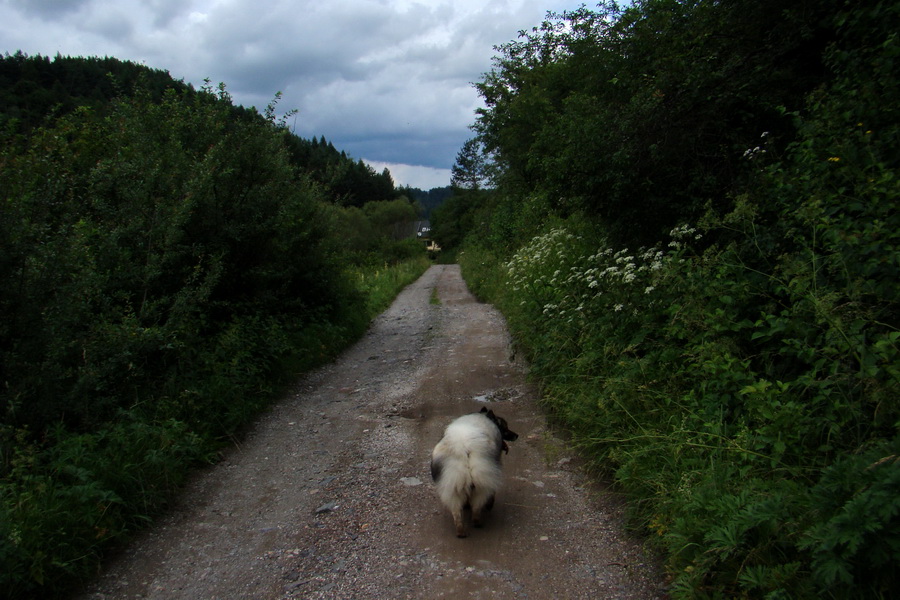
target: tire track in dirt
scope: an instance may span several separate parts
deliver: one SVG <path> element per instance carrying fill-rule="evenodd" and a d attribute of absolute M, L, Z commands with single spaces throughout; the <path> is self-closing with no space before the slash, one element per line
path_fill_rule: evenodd
<path fill-rule="evenodd" d="M 510 360 L 508 334 L 501 314 L 469 295 L 457 266 L 434 266 L 404 291 L 361 340 L 334 363 L 303 380 L 297 390 L 262 417 L 247 439 L 219 464 L 196 476 L 168 515 L 115 558 L 81 598 L 219 598 L 223 599 L 326 598 L 357 599 L 424 598 L 664 598 L 663 579 L 652 556 L 644 551 L 640 541 L 623 532 L 621 503 L 601 486 L 585 478 L 572 455 L 548 427 L 521 366 Z M 428 467 L 430 452 L 449 420 L 486 405 L 505 418 L 520 436 L 504 459 L 505 483 L 482 529 L 472 529 L 467 539 L 456 539 L 451 518 L 433 494 Z M 441 304 L 428 302 L 435 288 Z"/>

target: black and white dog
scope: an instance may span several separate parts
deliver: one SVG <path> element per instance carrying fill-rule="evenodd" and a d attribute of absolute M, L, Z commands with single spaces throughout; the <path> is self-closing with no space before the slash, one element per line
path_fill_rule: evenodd
<path fill-rule="evenodd" d="M 508 450 L 507 441 L 515 441 L 519 436 L 509 429 L 505 420 L 486 408 L 482 408 L 480 412 L 465 415 L 456 419 L 447 426 L 443 437 L 433 450 L 431 462 L 431 473 L 440 499 L 452 514 L 458 537 L 467 537 L 467 528 L 463 518 L 463 510 L 468 506 L 471 510 L 473 523 L 477 528 L 481 523 L 482 511 L 492 509 L 495 495 L 501 484 L 501 453 Z"/>

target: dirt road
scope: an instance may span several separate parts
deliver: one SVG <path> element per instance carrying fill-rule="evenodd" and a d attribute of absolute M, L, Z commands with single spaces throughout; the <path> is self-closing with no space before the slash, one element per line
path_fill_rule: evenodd
<path fill-rule="evenodd" d="M 82 598 L 227 599 L 327 598 L 342 599 L 510 598 L 545 599 L 665 598 L 662 576 L 639 542 L 622 532 L 620 503 L 581 475 L 576 461 L 549 429 L 520 365 L 510 362 L 508 335 L 502 317 L 491 306 L 479 303 L 468 293 L 457 266 L 434 266 L 408 288 L 373 325 L 367 335 L 335 363 L 303 380 L 295 391 L 263 417 L 246 440 L 221 463 L 196 477 L 172 512 L 113 561 L 100 579 Z M 430 452 L 450 419 L 486 405 L 505 418 L 520 436 L 504 459 L 505 484 L 483 529 L 473 529 L 467 539 L 455 538 L 452 520 L 433 494 L 428 467 Z M 435 289 L 440 303 L 430 302 Z"/>

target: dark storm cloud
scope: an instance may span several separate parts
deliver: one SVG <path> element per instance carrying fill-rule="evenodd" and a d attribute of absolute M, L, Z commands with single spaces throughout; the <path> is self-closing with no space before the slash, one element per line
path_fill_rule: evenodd
<path fill-rule="evenodd" d="M 263 109 L 279 91 L 284 93 L 279 109 L 297 109 L 296 133 L 305 137 L 322 135 L 353 156 L 377 163 L 394 163 L 425 167 L 429 176 L 449 179 L 449 169 L 461 144 L 472 135 L 468 128 L 480 103 L 471 84 L 490 68 L 493 46 L 514 39 L 519 31 L 539 24 L 546 11 L 578 6 L 580 2 L 514 0 L 333 0 L 326 2 L 303 0 L 0 0 L 0 51 L 50 55 L 108 55 L 167 70 L 175 77 L 200 86 L 207 77 L 215 84 L 223 81 L 236 102 Z"/>
<path fill-rule="evenodd" d="M 6 0 L 5 3 L 9 4 L 22 11 L 27 13 L 40 16 L 47 19 L 54 20 L 62 18 L 66 15 L 76 11 L 83 5 L 89 4 L 92 0 Z"/>

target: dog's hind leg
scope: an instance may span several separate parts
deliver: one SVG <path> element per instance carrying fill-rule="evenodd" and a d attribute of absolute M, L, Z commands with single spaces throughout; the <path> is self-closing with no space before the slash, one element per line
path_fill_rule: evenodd
<path fill-rule="evenodd" d="M 454 507 L 451 511 L 456 529 L 456 534 L 458 538 L 463 538 L 467 537 L 467 530 L 464 518 L 462 507 Z"/>
<path fill-rule="evenodd" d="M 483 492 L 475 495 L 471 501 L 472 507 L 472 519 L 474 527 L 482 527 L 482 519 L 484 511 L 490 511 L 493 507 L 495 495 L 492 493 L 486 496 Z"/>
<path fill-rule="evenodd" d="M 474 527 L 479 528 L 483 527 L 482 516 L 482 510 L 480 509 L 477 510 L 473 509 L 472 514 L 472 522 Z"/>
<path fill-rule="evenodd" d="M 494 501 L 494 496 L 491 496 L 485 504 L 478 509 L 472 509 L 472 519 L 474 527 L 481 528 L 483 525 L 483 519 L 485 511 L 491 511 L 493 507 Z"/>
<path fill-rule="evenodd" d="M 453 519 L 456 530 L 457 537 L 463 538 L 467 536 L 467 530 L 465 516 L 465 512 L 468 507 L 469 499 L 457 493 L 443 499 L 445 505 L 449 511 Z"/>

